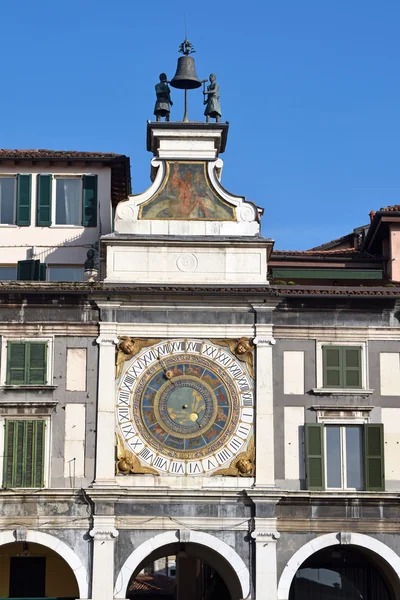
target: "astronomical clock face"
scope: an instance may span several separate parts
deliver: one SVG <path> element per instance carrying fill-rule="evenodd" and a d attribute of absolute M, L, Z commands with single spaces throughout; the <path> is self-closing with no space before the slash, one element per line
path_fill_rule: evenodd
<path fill-rule="evenodd" d="M 245 361 L 240 361 L 228 348 L 208 340 L 175 340 L 161 342 L 145 348 L 124 364 L 122 373 L 117 383 L 117 412 L 118 432 L 126 450 L 132 452 L 143 466 L 150 467 L 161 474 L 186 475 L 217 474 L 218 470 L 228 467 L 236 457 L 245 450 L 252 435 L 253 415 L 253 381 Z"/>

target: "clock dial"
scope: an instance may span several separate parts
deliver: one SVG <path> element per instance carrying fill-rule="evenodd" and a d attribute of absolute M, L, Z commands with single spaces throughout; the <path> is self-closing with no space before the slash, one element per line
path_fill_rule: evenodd
<path fill-rule="evenodd" d="M 252 432 L 253 410 L 253 383 L 244 363 L 240 362 L 228 349 L 220 347 L 207 341 L 186 340 L 161 342 L 153 347 L 145 349 L 130 361 L 120 379 L 117 395 L 117 411 L 119 431 L 129 449 L 135 453 L 142 463 L 163 472 L 181 475 L 189 474 L 198 475 L 209 473 L 232 461 L 237 454 L 245 449 Z"/>

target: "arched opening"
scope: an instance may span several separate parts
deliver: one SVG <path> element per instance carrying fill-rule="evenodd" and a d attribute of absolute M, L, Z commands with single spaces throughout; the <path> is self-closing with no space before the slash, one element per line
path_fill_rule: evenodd
<path fill-rule="evenodd" d="M 341 546 L 335 545 L 323 549 L 309 556 L 299 567 L 292 581 L 290 589 L 289 600 L 393 600 L 397 597 L 391 582 L 391 575 L 387 565 L 379 557 L 368 550 L 353 546 Z"/>
<path fill-rule="evenodd" d="M 132 600 L 148 600 L 153 598 L 159 600 L 238 600 L 242 598 L 242 589 L 239 579 L 229 563 L 222 555 L 207 547 L 196 543 L 181 543 L 177 542 L 157 548 L 141 561 L 132 574 L 127 586 L 126 597 Z"/>
<path fill-rule="evenodd" d="M 0 598 L 30 598 L 75 599 L 80 597 L 77 580 L 71 568 L 61 555 L 46 546 L 28 541 L 8 543 L 0 546 Z"/>

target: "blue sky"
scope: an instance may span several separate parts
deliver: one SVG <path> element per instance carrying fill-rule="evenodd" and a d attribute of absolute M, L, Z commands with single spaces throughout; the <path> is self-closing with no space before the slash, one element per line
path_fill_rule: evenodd
<path fill-rule="evenodd" d="M 400 134 L 399 32 L 400 10 L 399 0 L 302 0 L 261 0 L 204 2 L 119 0 L 115 3 L 104 0 L 16 0 L 3 3 L 0 42 L 2 66 L 0 105 L 0 147 L 70 149 L 118 152 L 131 156 L 133 193 L 141 192 L 149 186 L 149 156 L 145 144 L 146 120 L 153 118 L 154 86 L 162 70 L 171 78 L 175 72 L 179 44 L 184 38 L 184 12 L 186 16 L 188 36 L 196 48 L 195 61 L 200 80 L 215 72 L 220 84 L 223 119 L 230 122 L 227 150 L 224 155 L 223 186 L 235 194 L 242 194 L 264 208 L 263 234 L 276 240 L 275 248 L 298 249 L 309 248 L 339 236 L 368 221 L 369 210 L 400 202 L 399 140 Z M 189 119 L 202 120 L 203 107 L 201 93 L 191 91 Z M 173 89 L 173 121 L 182 119 L 182 92 Z"/>

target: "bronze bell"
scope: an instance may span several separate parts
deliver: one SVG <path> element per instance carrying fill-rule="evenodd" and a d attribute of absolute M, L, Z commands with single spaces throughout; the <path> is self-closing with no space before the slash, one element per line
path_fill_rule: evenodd
<path fill-rule="evenodd" d="M 173 78 L 170 83 L 172 87 L 186 90 L 199 88 L 201 86 L 201 82 L 198 78 L 196 72 L 194 58 L 188 55 L 185 55 L 178 58 L 178 63 L 176 72 Z"/>

